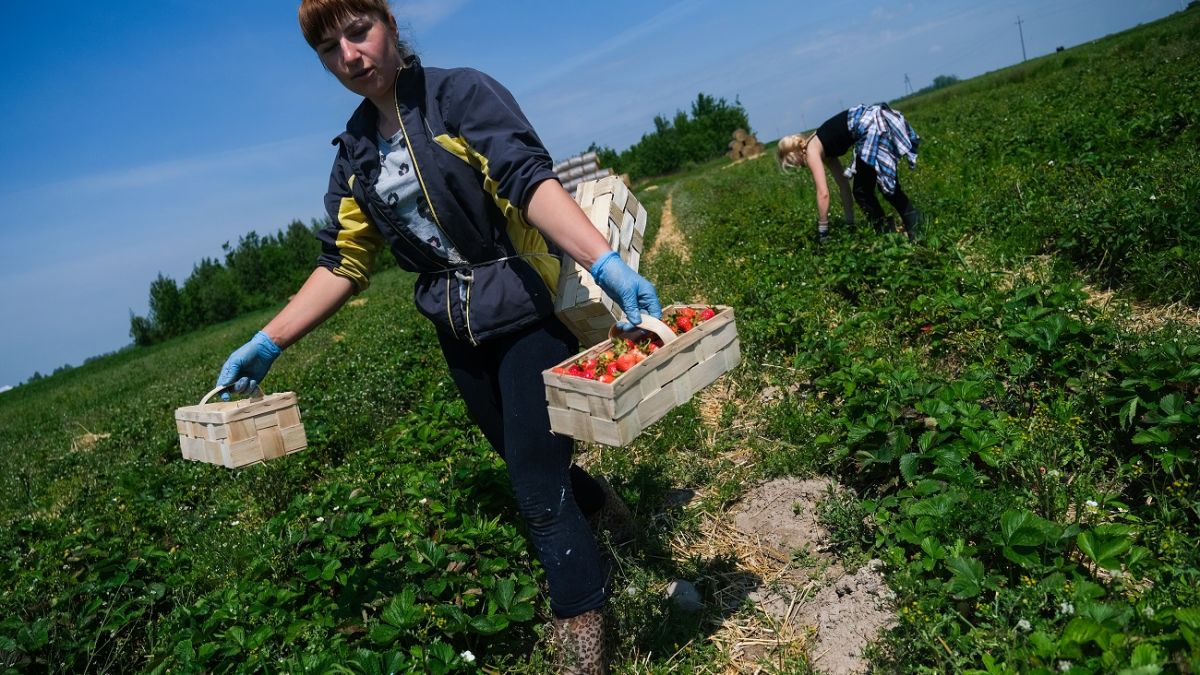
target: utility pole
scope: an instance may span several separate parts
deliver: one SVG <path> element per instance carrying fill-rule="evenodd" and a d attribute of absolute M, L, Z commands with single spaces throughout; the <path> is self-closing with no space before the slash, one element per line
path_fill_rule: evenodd
<path fill-rule="evenodd" d="M 914 90 L 913 89 L 910 79 L 907 73 L 905 73 L 904 77 L 906 94 L 912 94 Z"/>
<path fill-rule="evenodd" d="M 1023 38 L 1022 21 L 1018 15 L 1018 19 L 1016 23 L 1018 26 L 1021 41 L 1023 60 L 1023 62 L 1027 60 L 1026 55 L 1025 46 Z"/>

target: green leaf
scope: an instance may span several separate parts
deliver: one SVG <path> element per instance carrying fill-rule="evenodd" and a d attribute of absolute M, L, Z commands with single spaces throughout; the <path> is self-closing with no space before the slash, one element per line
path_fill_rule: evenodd
<path fill-rule="evenodd" d="M 371 555 L 372 559 L 377 560 L 395 560 L 400 557 L 400 553 L 392 543 L 388 542 L 376 548 Z"/>
<path fill-rule="evenodd" d="M 486 635 L 494 634 L 506 628 L 509 624 L 508 617 L 497 615 L 483 616 L 476 616 L 470 622 L 471 628 L 477 632 Z"/>
<path fill-rule="evenodd" d="M 1034 514 L 1027 511 L 1007 511 L 1001 515 L 1001 532 L 1005 543 L 1010 546 L 1039 546 L 1045 542 L 1043 533 L 1039 527 L 1038 517 Z"/>
<path fill-rule="evenodd" d="M 1030 567 L 1034 565 L 1038 562 L 1038 557 L 1030 553 L 1021 553 L 1009 546 L 1002 547 L 1002 553 L 1006 559 L 1023 567 Z"/>
<path fill-rule="evenodd" d="M 1034 647 L 1035 653 L 1042 658 L 1049 658 L 1053 657 L 1056 651 L 1056 645 L 1053 639 L 1045 633 L 1041 631 L 1036 631 L 1029 635 L 1029 641 Z"/>
<path fill-rule="evenodd" d="M 952 578 L 946 585 L 956 599 L 964 599 L 976 596 L 982 591 L 984 578 L 984 568 L 981 562 L 973 558 L 967 558 L 955 557 L 948 560 L 946 564 L 952 572 Z"/>
<path fill-rule="evenodd" d="M 494 598 L 501 609 L 507 612 L 512 604 L 515 594 L 515 582 L 510 578 L 506 578 L 499 581 L 496 586 Z"/>
<path fill-rule="evenodd" d="M 518 602 L 509 610 L 509 619 L 516 622 L 523 622 L 530 621 L 534 616 L 534 607 L 532 603 L 526 602 Z"/>
<path fill-rule="evenodd" d="M 1190 607 L 1186 608 L 1179 608 L 1174 611 L 1175 617 L 1179 622 L 1193 629 L 1200 630 L 1200 607 Z"/>
<path fill-rule="evenodd" d="M 1103 647 L 1102 643 L 1107 643 L 1108 629 L 1090 619 L 1082 617 L 1077 617 L 1070 622 L 1063 631 L 1061 640 L 1081 645 L 1090 642 L 1094 642 Z"/>
<path fill-rule="evenodd" d="M 371 627 L 369 634 L 370 640 L 376 644 L 381 645 L 389 645 L 394 643 L 400 635 L 402 631 L 392 626 L 384 624 L 377 624 Z"/>
<path fill-rule="evenodd" d="M 1134 648 L 1131 658 L 1130 665 L 1132 668 L 1153 667 L 1153 673 L 1159 672 L 1159 667 L 1164 660 L 1162 656 L 1154 645 L 1143 643 Z"/>
<path fill-rule="evenodd" d="M 1118 570 L 1121 566 L 1120 556 L 1131 548 L 1133 542 L 1125 535 L 1109 535 L 1101 534 L 1094 530 L 1081 532 L 1076 540 L 1078 546 L 1085 555 L 1099 566 L 1107 570 Z"/>
<path fill-rule="evenodd" d="M 411 588 L 406 588 L 398 595 L 393 597 L 391 601 L 380 617 L 384 623 L 400 628 L 410 627 L 418 623 L 423 617 L 423 611 L 416 603 L 415 591 Z"/>
<path fill-rule="evenodd" d="M 899 466 L 902 476 L 906 482 L 913 482 L 917 476 L 917 467 L 919 460 L 919 456 L 914 453 L 907 453 L 900 457 Z"/>
<path fill-rule="evenodd" d="M 931 537 L 925 537 L 920 544 L 922 550 L 931 558 L 938 560 L 944 559 L 947 553 L 945 547 L 940 544 L 937 540 Z"/>
<path fill-rule="evenodd" d="M 1169 430 L 1158 427 L 1152 427 L 1152 428 L 1140 431 L 1133 436 L 1132 442 L 1137 445 L 1147 445 L 1151 444 L 1158 445 L 1165 445 L 1170 443 L 1172 439 L 1172 435 Z"/>
<path fill-rule="evenodd" d="M 1139 398 L 1135 396 L 1122 408 L 1119 414 L 1119 419 L 1122 429 L 1128 429 L 1133 423 L 1139 402 Z"/>

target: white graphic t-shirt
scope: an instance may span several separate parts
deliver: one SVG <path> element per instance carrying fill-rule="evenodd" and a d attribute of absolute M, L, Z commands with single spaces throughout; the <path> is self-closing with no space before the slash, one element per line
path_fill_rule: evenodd
<path fill-rule="evenodd" d="M 412 160 L 402 132 L 398 131 L 395 135 L 386 139 L 377 134 L 377 144 L 380 155 L 380 172 L 376 187 L 378 194 L 391 208 L 396 222 L 410 231 L 418 238 L 427 243 L 445 260 L 453 264 L 466 264 L 466 262 L 434 221 L 421 192 L 420 184 L 412 168 Z"/>

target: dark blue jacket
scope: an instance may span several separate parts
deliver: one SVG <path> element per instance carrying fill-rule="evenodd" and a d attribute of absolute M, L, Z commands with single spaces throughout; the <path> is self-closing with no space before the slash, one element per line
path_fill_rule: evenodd
<path fill-rule="evenodd" d="M 416 57 L 410 57 L 397 77 L 396 102 L 403 132 L 422 188 L 419 209 L 442 229 L 453 246 L 471 265 L 455 268 L 397 222 L 375 189 L 380 167 L 376 138 L 377 112 L 370 100 L 364 100 L 334 143 L 338 148 L 325 201 L 332 225 L 318 233 L 323 248 L 318 264 L 354 282 L 357 292 L 367 288 L 371 263 L 378 249 L 386 245 L 402 268 L 419 273 L 414 295 L 417 306 L 443 332 L 474 343 L 522 328 L 551 314 L 560 262 L 547 239 L 523 218 L 534 189 L 542 180 L 557 179 L 549 154 L 508 90 L 479 70 L 424 68 Z"/>

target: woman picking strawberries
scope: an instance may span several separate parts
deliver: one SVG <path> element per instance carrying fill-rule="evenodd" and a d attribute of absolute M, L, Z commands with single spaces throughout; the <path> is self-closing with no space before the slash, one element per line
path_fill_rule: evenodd
<path fill-rule="evenodd" d="M 838 187 L 847 225 L 855 222 L 848 178 L 854 177 L 853 197 L 866 214 L 869 221 L 880 234 L 888 231 L 883 210 L 875 195 L 876 186 L 899 214 L 909 238 L 914 239 L 922 218 L 900 186 L 897 174 L 898 159 L 906 158 L 911 167 L 915 166 L 920 139 L 901 113 L 892 109 L 885 103 L 869 105 L 860 105 L 837 114 L 827 120 L 810 136 L 796 134 L 783 137 L 778 143 L 777 158 L 783 169 L 806 165 L 812 174 L 816 188 L 818 241 L 825 242 L 829 233 L 830 195 L 824 169 L 828 167 Z M 854 152 L 849 169 L 843 170 L 839 157 L 854 147 Z"/>

